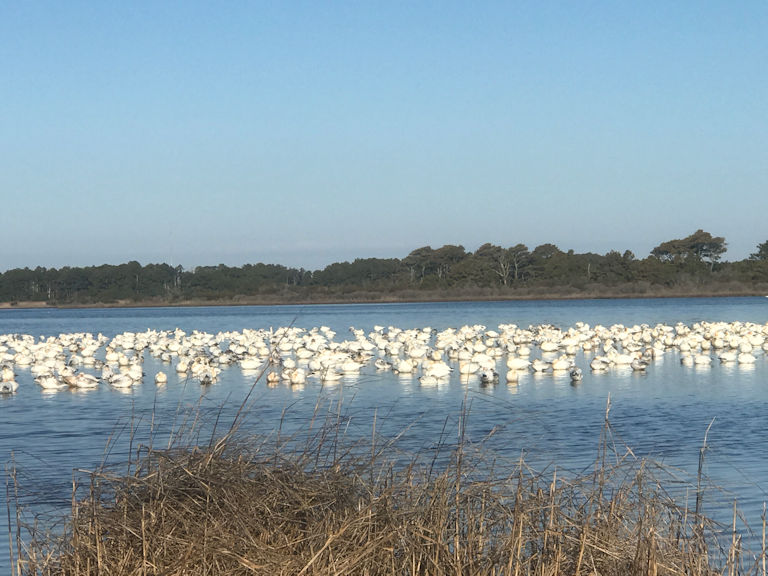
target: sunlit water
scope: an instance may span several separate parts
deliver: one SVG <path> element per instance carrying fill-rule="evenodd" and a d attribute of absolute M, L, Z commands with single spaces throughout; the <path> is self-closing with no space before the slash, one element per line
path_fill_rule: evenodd
<path fill-rule="evenodd" d="M 26 370 L 17 367 L 18 393 L 0 397 L 0 454 L 7 466 L 13 458 L 22 492 L 21 502 L 32 510 L 66 510 L 70 500 L 73 469 L 91 469 L 102 463 L 109 442 L 109 462 L 125 461 L 130 448 L 149 441 L 148 430 L 155 430 L 154 444 L 167 442 L 168 434 L 184 425 L 187 413 L 198 406 L 207 420 L 218 414 L 218 433 L 226 430 L 247 394 L 253 392 L 243 427 L 253 432 L 289 434 L 306 430 L 319 406 L 319 420 L 340 413 L 348 437 L 370 437 L 375 418 L 377 433 L 386 439 L 402 433 L 398 448 L 416 453 L 455 443 L 462 406 L 467 408 L 466 438 L 512 462 L 522 456 L 539 471 L 557 468 L 559 474 L 576 474 L 589 470 L 596 458 L 608 400 L 616 454 L 650 457 L 675 470 L 682 499 L 695 482 L 700 448 L 710 425 L 704 471 L 708 480 L 703 510 L 727 522 L 734 499 L 750 526 L 758 533 L 763 502 L 768 500 L 768 444 L 763 440 L 768 426 L 768 360 L 761 351 L 751 368 L 714 363 L 706 369 L 682 366 L 675 352 L 659 356 L 644 375 L 621 369 L 592 375 L 582 354 L 575 358 L 585 371 L 583 382 L 573 386 L 567 376 L 525 374 L 515 386 L 503 383 L 504 360 L 500 359 L 501 384 L 483 387 L 477 379 L 462 383 L 456 371 L 450 383 L 436 387 L 422 387 L 416 378 L 376 372 L 371 364 L 357 377 L 324 386 L 312 379 L 303 387 L 278 386 L 272 389 L 235 366 L 225 368 L 216 384 L 206 388 L 178 377 L 171 367 L 145 353 L 144 373 L 149 376 L 162 369 L 170 375 L 168 385 L 158 389 L 150 380 L 125 392 L 103 386 L 99 389 L 45 393 Z M 374 325 L 439 329 L 479 323 L 493 329 L 503 322 L 522 326 L 545 323 L 567 328 L 580 321 L 595 325 L 724 321 L 768 322 L 768 298 L 720 298 L 712 299 L 613 300 L 408 304 L 63 310 L 0 310 L 0 333 L 23 333 L 38 337 L 73 332 L 103 333 L 109 337 L 127 331 L 184 329 L 214 332 L 294 325 L 305 328 L 326 325 L 337 331 L 337 340 L 344 339 L 350 326 L 370 332 Z M 0 573 L 8 571 L 8 559 L 0 554 Z"/>

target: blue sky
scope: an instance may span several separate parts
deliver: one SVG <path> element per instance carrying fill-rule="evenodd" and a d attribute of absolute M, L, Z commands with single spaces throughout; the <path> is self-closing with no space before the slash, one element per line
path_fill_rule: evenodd
<path fill-rule="evenodd" d="M 643 258 L 659 243 L 703 229 L 728 240 L 727 260 L 743 259 L 768 237 L 768 2 L 228 2 L 0 2 L 0 188 L 3 200 L 0 234 L 0 268 L 165 262 L 185 266 L 271 262 L 314 269 L 357 257 L 404 257 L 417 246 L 459 244 L 472 251 L 486 241 L 501 245 L 555 243 L 560 249 L 599 253 L 628 249 Z"/>

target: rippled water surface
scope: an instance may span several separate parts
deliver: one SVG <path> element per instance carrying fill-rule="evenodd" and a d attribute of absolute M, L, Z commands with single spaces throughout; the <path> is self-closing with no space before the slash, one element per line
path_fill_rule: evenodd
<path fill-rule="evenodd" d="M 607 403 L 610 395 L 610 420 L 618 452 L 650 457 L 678 470 L 679 479 L 693 486 L 701 444 L 710 423 L 705 471 L 711 487 L 705 498 L 705 511 L 722 516 L 736 498 L 746 518 L 758 531 L 763 502 L 768 500 L 768 444 L 764 440 L 768 423 L 768 360 L 762 351 L 751 368 L 714 363 L 706 369 L 682 366 L 675 351 L 657 357 L 645 374 L 615 369 L 601 374 L 589 372 L 587 359 L 580 352 L 575 361 L 585 368 L 583 382 L 573 386 L 567 376 L 525 374 L 516 385 L 484 386 L 477 380 L 461 382 L 456 372 L 448 384 L 425 388 L 414 378 L 376 372 L 371 364 L 357 377 L 325 385 L 311 379 L 303 387 L 269 386 L 234 366 L 225 368 L 216 384 L 206 388 L 177 376 L 172 368 L 145 353 L 144 374 L 169 373 L 168 385 L 159 389 L 149 379 L 125 393 L 104 385 L 94 390 L 45 393 L 26 370 L 17 367 L 18 393 L 0 397 L 0 454 L 7 465 L 14 459 L 26 504 L 64 510 L 69 502 L 73 469 L 96 467 L 103 459 L 110 438 L 110 461 L 123 461 L 132 443 L 147 442 L 150 425 L 156 432 L 155 443 L 165 442 L 169 431 L 179 429 L 188 410 L 199 406 L 203 415 L 221 412 L 219 430 L 228 425 L 248 392 L 254 390 L 244 426 L 256 432 L 272 432 L 281 424 L 284 434 L 305 429 L 318 406 L 322 417 L 340 406 L 348 435 L 369 437 L 375 416 L 377 432 L 388 438 L 403 432 L 399 447 L 417 452 L 433 448 L 443 432 L 454 441 L 463 404 L 469 407 L 467 438 L 478 442 L 491 434 L 485 445 L 503 458 L 516 459 L 522 454 L 536 467 L 574 473 L 589 469 L 596 456 Z M 292 325 L 307 328 L 325 325 L 337 331 L 337 340 L 347 338 L 349 326 L 370 331 L 374 325 L 440 329 L 478 324 L 494 329 L 503 322 L 521 325 L 548 323 L 565 329 L 580 321 L 595 325 L 724 321 L 768 322 L 768 298 L 720 298 L 710 299 L 614 300 L 407 304 L 63 310 L 0 310 L 0 334 L 19 333 L 40 337 L 72 332 L 102 333 L 110 337 L 126 331 L 167 330 L 236 331 Z M 499 373 L 507 371 L 500 359 Z"/>

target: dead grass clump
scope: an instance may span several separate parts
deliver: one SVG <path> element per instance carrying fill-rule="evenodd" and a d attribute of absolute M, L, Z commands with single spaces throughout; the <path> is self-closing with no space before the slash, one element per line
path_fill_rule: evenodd
<path fill-rule="evenodd" d="M 212 447 L 143 451 L 128 476 L 102 470 L 89 474 L 84 497 L 74 497 L 68 530 L 58 537 L 32 538 L 20 563 L 19 574 L 76 576 L 107 575 L 384 575 L 599 575 L 614 576 L 707 575 L 721 573 L 710 567 L 703 520 L 681 508 L 663 491 L 654 467 L 642 461 L 608 467 L 603 461 L 592 474 L 576 479 L 541 476 L 528 469 L 522 460 L 499 474 L 500 466 L 482 453 L 462 444 L 446 453 L 442 469 L 417 457 L 402 466 L 380 452 L 362 459 L 363 451 L 318 443 L 300 450 L 273 444 L 241 444 L 228 439 Z"/>

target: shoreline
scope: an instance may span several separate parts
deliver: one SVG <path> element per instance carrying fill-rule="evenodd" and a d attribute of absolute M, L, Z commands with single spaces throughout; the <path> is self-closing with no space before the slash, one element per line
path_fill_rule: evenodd
<path fill-rule="evenodd" d="M 412 293 L 400 296 L 389 296 L 375 297 L 371 295 L 362 295 L 358 297 L 294 298 L 263 298 L 241 297 L 214 299 L 210 300 L 194 299 L 173 302 L 153 300 L 82 303 L 66 303 L 58 304 L 40 301 L 0 302 L 0 310 L 51 309 L 105 309 L 211 307 L 263 306 L 373 304 L 475 302 L 542 301 L 644 299 L 687 298 L 766 297 L 765 291 L 697 291 L 695 292 L 670 290 L 651 294 L 611 292 L 595 294 L 546 292 L 535 294 L 504 295 L 500 294 L 476 295 L 447 294 L 441 295 L 430 293 L 419 297 Z"/>

